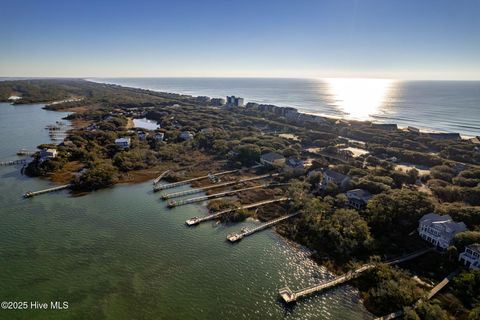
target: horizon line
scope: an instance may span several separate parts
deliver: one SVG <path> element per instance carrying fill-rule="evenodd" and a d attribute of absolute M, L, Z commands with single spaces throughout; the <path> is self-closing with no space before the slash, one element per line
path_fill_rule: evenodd
<path fill-rule="evenodd" d="M 229 79 L 281 79 L 304 80 L 315 80 L 338 79 L 356 79 L 360 80 L 373 79 L 371 80 L 377 79 L 399 81 L 463 81 L 476 82 L 480 81 L 480 78 L 476 79 L 409 79 L 402 78 L 380 77 L 367 77 L 353 76 L 349 77 L 341 76 L 334 77 L 330 76 L 320 77 L 304 77 L 282 76 L 0 76 L 0 79 L 22 80 L 47 79 L 79 79 L 88 81 L 90 79 L 163 79 Z"/>

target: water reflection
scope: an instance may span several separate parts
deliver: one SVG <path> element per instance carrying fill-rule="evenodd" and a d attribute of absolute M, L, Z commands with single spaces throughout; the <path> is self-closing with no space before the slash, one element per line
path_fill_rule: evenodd
<path fill-rule="evenodd" d="M 395 81 L 388 79 L 373 79 L 351 78 L 333 78 L 331 79 L 325 79 L 330 94 L 333 100 L 332 104 L 341 111 L 345 113 L 348 118 L 359 120 L 368 120 L 372 115 L 376 115 L 385 111 L 388 107 L 386 103 L 393 93 L 395 88 Z"/>

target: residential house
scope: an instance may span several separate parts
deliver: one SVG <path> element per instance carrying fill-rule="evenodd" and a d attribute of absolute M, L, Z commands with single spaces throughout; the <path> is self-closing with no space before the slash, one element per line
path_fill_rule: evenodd
<path fill-rule="evenodd" d="M 427 136 L 433 139 L 446 140 L 461 140 L 461 137 L 459 133 L 452 133 L 434 132 L 429 132 L 431 133 L 426 133 Z"/>
<path fill-rule="evenodd" d="M 154 136 L 154 140 L 157 141 L 163 141 L 164 139 L 164 133 L 160 132 L 156 132 Z"/>
<path fill-rule="evenodd" d="M 290 157 L 286 160 L 285 164 L 284 171 L 288 172 L 292 172 L 300 174 L 301 173 L 303 174 L 305 171 L 305 162 L 301 159 L 299 159 L 294 157 Z"/>
<path fill-rule="evenodd" d="M 261 155 L 260 159 L 260 163 L 266 166 L 280 166 L 284 164 L 285 164 L 286 158 L 281 155 L 277 153 L 273 152 L 269 152 L 271 153 L 268 153 Z"/>
<path fill-rule="evenodd" d="M 350 183 L 351 179 L 349 176 L 340 173 L 329 169 L 325 169 L 323 172 L 323 177 L 321 183 L 320 181 L 320 186 L 322 189 L 326 189 L 329 183 L 334 183 L 339 187 L 343 189 L 344 188 Z"/>
<path fill-rule="evenodd" d="M 373 196 L 369 191 L 362 189 L 353 189 L 346 192 L 346 195 L 348 199 L 348 205 L 352 207 L 357 209 L 361 209 L 365 207 L 368 203 L 368 202 L 372 197 Z"/>
<path fill-rule="evenodd" d="M 421 238 L 425 240 L 442 249 L 447 249 L 456 234 L 467 230 L 466 225 L 462 222 L 457 222 L 453 221 L 449 215 L 439 215 L 435 213 L 430 213 L 425 215 L 419 220 L 419 224 L 418 231 Z"/>
<path fill-rule="evenodd" d="M 43 161 L 41 162 L 48 160 L 55 158 L 56 158 L 57 154 L 57 150 L 52 148 L 45 148 L 40 151 L 40 161 Z"/>
<path fill-rule="evenodd" d="M 244 99 L 239 97 L 231 96 L 227 96 L 226 99 L 226 105 L 230 107 L 243 107 L 244 105 Z"/>
<path fill-rule="evenodd" d="M 465 247 L 465 251 L 463 252 L 459 255 L 459 261 L 460 261 L 466 266 L 472 269 L 476 269 L 476 270 L 480 269 L 480 245 L 479 243 L 475 243 Z"/>
<path fill-rule="evenodd" d="M 376 123 L 372 123 L 370 128 L 377 129 L 388 131 L 394 131 L 398 129 L 398 128 L 397 124 L 388 124 Z"/>
<path fill-rule="evenodd" d="M 140 141 L 145 141 L 148 134 L 142 131 L 139 131 L 141 132 L 137 132 L 139 133 L 137 134 Z"/>
<path fill-rule="evenodd" d="M 116 146 L 122 149 L 125 149 L 130 147 L 130 143 L 131 139 L 128 137 L 125 137 L 121 138 L 115 139 L 115 142 Z"/>
<path fill-rule="evenodd" d="M 180 133 L 179 138 L 182 140 L 187 141 L 193 139 L 194 137 L 193 133 L 189 131 L 184 131 Z"/>
<path fill-rule="evenodd" d="M 212 106 L 221 106 L 225 105 L 225 99 L 221 98 L 212 98 L 210 102 Z"/>
<path fill-rule="evenodd" d="M 420 133 L 420 129 L 416 128 L 417 127 L 408 126 L 407 128 L 407 132 L 408 131 L 412 133 Z"/>

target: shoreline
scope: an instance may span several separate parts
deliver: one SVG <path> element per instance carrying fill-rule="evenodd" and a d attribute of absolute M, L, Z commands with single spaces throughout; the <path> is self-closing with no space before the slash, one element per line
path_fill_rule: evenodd
<path fill-rule="evenodd" d="M 297 113 L 301 114 L 315 117 L 332 121 L 335 120 L 345 121 L 351 123 L 351 122 L 369 124 L 371 123 L 376 124 L 393 124 L 397 125 L 399 130 L 407 130 L 407 127 L 412 125 L 401 125 L 395 122 L 388 122 L 380 121 L 374 116 L 370 119 L 362 120 L 354 119 L 346 117 L 339 116 L 329 115 L 322 113 L 318 113 L 299 111 L 300 109 L 297 107 L 285 106 L 279 106 L 274 104 L 246 101 L 246 103 L 251 103 L 261 105 L 268 105 L 277 108 L 289 108 L 295 109 Z M 180 92 L 172 92 L 149 88 L 145 87 L 120 85 L 112 82 L 95 81 L 94 79 L 88 78 L 83 78 L 83 80 L 94 83 L 99 84 L 106 84 L 113 85 L 125 88 L 129 88 L 154 91 L 158 93 L 175 94 L 192 97 L 199 97 L 194 95 Z M 464 140 L 468 140 L 472 139 L 476 137 L 475 135 L 471 135 L 465 134 L 458 132 L 453 132 L 438 130 L 431 129 L 427 127 L 423 126 L 417 126 L 419 133 L 426 134 L 432 133 L 435 134 L 457 134 Z M 216 98 L 211 96 L 206 96 L 209 98 Z"/>

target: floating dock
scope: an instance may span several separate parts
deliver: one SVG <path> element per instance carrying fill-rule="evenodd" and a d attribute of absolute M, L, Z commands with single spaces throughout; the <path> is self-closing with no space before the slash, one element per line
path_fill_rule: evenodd
<path fill-rule="evenodd" d="M 286 198 L 283 198 L 267 200 L 238 207 L 221 211 L 208 215 L 201 217 L 193 217 L 189 219 L 185 222 L 188 226 L 191 226 L 196 225 L 200 223 L 218 218 L 224 214 L 235 211 L 245 209 L 249 209 L 269 204 L 290 200 L 291 199 L 284 197 Z"/>
<path fill-rule="evenodd" d="M 171 200 L 168 203 L 168 207 L 172 208 L 173 207 L 179 206 L 192 203 L 199 202 L 211 199 L 216 198 L 233 195 L 240 192 L 271 186 L 271 184 L 261 184 L 263 185 L 259 185 L 251 187 L 244 188 L 236 190 L 231 190 L 215 194 L 198 197 L 191 198 L 179 201 Z"/>
<path fill-rule="evenodd" d="M 283 301 L 287 303 L 294 302 L 303 297 L 329 289 L 335 287 L 352 279 L 359 277 L 362 273 L 375 267 L 375 264 L 371 263 L 372 264 L 366 264 L 353 271 L 348 272 L 345 274 L 334 278 L 334 279 L 296 291 L 292 291 L 289 287 L 285 287 L 279 290 L 279 294 Z M 410 260 L 422 255 L 432 250 L 432 248 L 428 248 L 403 256 L 403 257 L 385 262 L 387 264 L 391 265 L 396 264 Z"/>
<path fill-rule="evenodd" d="M 239 241 L 245 237 L 270 227 L 277 223 L 295 216 L 299 214 L 298 211 L 297 213 L 293 213 L 273 220 L 260 225 L 252 229 L 250 229 L 246 228 L 242 229 L 240 233 L 234 233 L 230 234 L 227 236 L 227 240 L 233 243 Z"/>
<path fill-rule="evenodd" d="M 162 195 L 162 199 L 167 199 L 184 196 L 198 193 L 206 191 L 211 189 L 224 187 L 229 186 L 231 186 L 251 181 L 259 180 L 271 177 L 278 176 L 278 174 L 267 174 L 259 176 L 244 179 L 217 184 L 204 187 L 198 188 L 167 194 Z"/>
<path fill-rule="evenodd" d="M 156 192 L 161 190 L 173 188 L 191 183 L 191 182 L 200 180 L 210 178 L 237 172 L 241 170 L 239 169 L 235 169 L 237 170 L 233 170 L 221 172 L 213 174 L 209 174 L 205 176 L 198 177 L 185 180 L 177 182 L 161 185 L 156 185 L 153 190 Z"/>
<path fill-rule="evenodd" d="M 26 192 L 23 196 L 25 198 L 29 198 L 42 194 L 52 192 L 69 188 L 72 185 L 68 184 L 66 185 L 64 185 L 50 188 L 42 190 L 36 191 L 30 191 Z"/>

